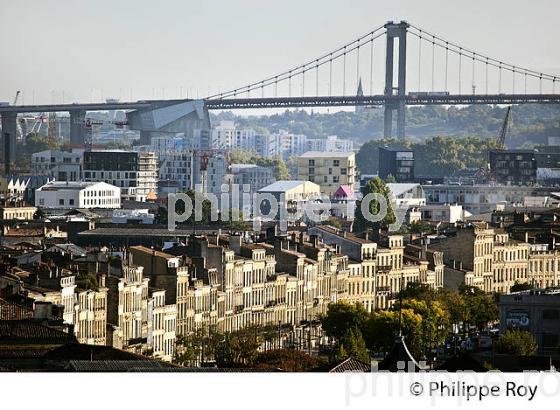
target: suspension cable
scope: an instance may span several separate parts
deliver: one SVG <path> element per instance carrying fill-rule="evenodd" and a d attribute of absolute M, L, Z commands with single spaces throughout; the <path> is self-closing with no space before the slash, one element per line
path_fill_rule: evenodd
<path fill-rule="evenodd" d="M 418 60 L 419 58 L 418 65 L 418 92 L 422 91 L 421 90 L 421 61 L 422 41 L 422 32 L 420 29 L 419 43 L 419 47 Z"/>
<path fill-rule="evenodd" d="M 472 63 L 472 85 L 473 95 L 476 94 L 475 73 L 475 68 L 476 70 L 475 63 L 475 58 L 473 54 Z"/>
<path fill-rule="evenodd" d="M 373 74 L 374 54 L 374 44 L 373 37 L 371 41 L 370 39 L 370 85 L 370 95 L 374 95 L 373 88 Z"/>
<path fill-rule="evenodd" d="M 461 85 L 462 67 L 462 48 L 459 53 L 459 81 L 458 94 L 461 94 Z"/>
<path fill-rule="evenodd" d="M 329 97 L 332 96 L 332 58 L 329 61 Z M 332 57 L 332 55 L 330 56 Z"/>
<path fill-rule="evenodd" d="M 431 87 L 433 93 L 435 90 L 435 41 L 433 41 L 432 44 L 432 76 Z"/>
<path fill-rule="evenodd" d="M 506 70 L 511 71 L 514 66 L 513 64 L 507 63 L 491 57 L 484 55 L 479 54 L 474 51 L 467 48 L 461 46 L 457 44 L 446 40 L 430 33 L 425 30 L 413 25 L 410 25 L 410 29 L 408 32 L 414 35 L 418 36 L 420 35 L 413 30 L 417 30 L 420 34 L 433 36 L 437 39 L 436 44 L 443 48 L 445 44 L 459 50 L 463 50 L 469 54 L 477 54 L 477 61 L 482 61 L 486 58 L 489 62 L 489 64 L 498 67 L 498 64 L 502 64 Z M 516 66 L 519 71 L 526 72 L 527 74 L 537 78 L 543 77 L 543 79 L 551 81 L 554 79 L 554 76 L 549 74 L 543 73 L 533 70 Z M 455 50 L 450 50 L 455 52 Z"/>
<path fill-rule="evenodd" d="M 265 82 L 265 86 L 273 85 L 275 80 L 280 81 L 284 81 L 293 76 L 301 74 L 305 71 L 307 71 L 311 68 L 304 69 L 304 67 L 308 67 L 318 61 L 320 66 L 321 65 L 329 63 L 330 59 L 337 59 L 343 55 L 343 50 L 346 54 L 358 48 L 354 45 L 371 36 L 372 41 L 386 34 L 386 29 L 379 33 L 380 30 L 384 29 L 384 25 L 381 25 L 368 33 L 351 42 L 339 47 L 331 52 L 314 59 L 304 64 L 283 72 L 277 75 L 265 79 L 256 83 L 252 83 L 234 90 L 209 96 L 205 99 L 224 98 L 229 97 L 236 94 L 239 91 L 245 91 L 260 86 L 261 82 Z"/>
<path fill-rule="evenodd" d="M 356 51 L 357 55 L 357 59 L 356 78 L 356 91 L 359 85 L 359 81 L 360 63 L 360 47 L 358 44 L 358 47 Z"/>
<path fill-rule="evenodd" d="M 319 94 L 319 67 L 320 66 L 316 65 L 316 95 L 318 98 Z"/>
<path fill-rule="evenodd" d="M 346 52 L 344 52 L 343 55 L 343 91 L 342 96 L 346 95 Z"/>
<path fill-rule="evenodd" d="M 448 71 L 449 55 L 449 51 L 448 47 L 446 47 L 445 68 L 445 89 L 444 91 L 448 92 Z"/>

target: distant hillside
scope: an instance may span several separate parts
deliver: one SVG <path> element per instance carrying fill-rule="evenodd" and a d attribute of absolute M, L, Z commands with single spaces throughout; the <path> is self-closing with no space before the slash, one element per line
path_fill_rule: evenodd
<path fill-rule="evenodd" d="M 305 134 L 311 138 L 319 138 L 331 135 L 354 139 L 358 144 L 383 137 L 383 109 L 373 108 L 360 113 L 348 112 L 339 112 L 331 114 L 318 114 L 302 110 L 290 111 L 275 115 L 242 117 L 229 112 L 213 115 L 213 122 L 221 120 L 234 120 L 242 126 L 254 127 L 264 132 L 268 131 L 273 132 L 284 129 L 297 134 Z M 494 137 L 498 134 L 504 120 L 506 108 L 499 106 L 490 106 L 474 105 L 461 108 L 436 106 L 412 107 L 407 110 L 407 139 L 420 141 L 432 136 L 463 136 Z M 522 105 L 513 107 L 511 134 L 506 144 L 512 148 L 546 143 L 546 136 L 560 136 L 560 105 Z"/>

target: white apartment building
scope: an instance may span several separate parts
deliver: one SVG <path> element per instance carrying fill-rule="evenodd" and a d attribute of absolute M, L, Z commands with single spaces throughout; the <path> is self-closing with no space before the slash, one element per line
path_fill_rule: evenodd
<path fill-rule="evenodd" d="M 120 208 L 121 204 L 121 191 L 118 187 L 102 182 L 66 182 L 52 181 L 37 189 L 35 195 L 35 206 L 42 208 L 73 209 L 78 208 L 110 208 L 108 209 Z"/>
<path fill-rule="evenodd" d="M 328 136 L 327 138 L 307 139 L 307 151 L 335 152 L 352 152 L 354 149 L 354 141 L 347 139 L 340 139 L 336 136 Z"/>
<path fill-rule="evenodd" d="M 78 181 L 81 179 L 83 155 L 84 149 L 72 149 L 71 151 L 53 150 L 48 150 L 39 152 L 32 154 L 31 170 L 34 175 L 42 175 L 52 177 L 58 181 Z"/>
<path fill-rule="evenodd" d="M 234 121 L 221 121 L 220 124 L 213 128 L 212 133 L 212 147 L 215 149 L 239 149 L 247 151 L 255 150 L 255 136 L 256 134 L 254 130 L 250 128 L 241 128 L 237 126 Z"/>

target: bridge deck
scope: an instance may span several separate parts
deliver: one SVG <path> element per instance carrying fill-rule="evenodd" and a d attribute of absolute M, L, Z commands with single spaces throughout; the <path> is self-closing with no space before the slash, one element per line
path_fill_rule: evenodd
<path fill-rule="evenodd" d="M 209 110 L 229 109 L 319 107 L 370 106 L 397 105 L 404 100 L 405 105 L 460 105 L 483 104 L 524 104 L 528 103 L 541 104 L 555 104 L 560 103 L 560 94 L 521 94 L 469 95 L 435 95 L 411 93 L 405 96 L 388 96 L 383 95 L 365 96 L 291 97 L 211 99 L 204 102 Z M 34 113 L 84 111 L 129 110 L 147 109 L 189 101 L 193 99 L 178 99 L 176 100 L 148 100 L 133 102 L 39 105 L 0 106 L 0 114 L 5 113 Z"/>

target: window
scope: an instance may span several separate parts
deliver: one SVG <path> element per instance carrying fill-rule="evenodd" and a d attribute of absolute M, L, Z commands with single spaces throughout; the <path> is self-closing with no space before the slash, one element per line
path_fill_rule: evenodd
<path fill-rule="evenodd" d="M 333 166 L 336 167 L 340 166 L 340 160 L 333 160 Z"/>
<path fill-rule="evenodd" d="M 557 320 L 560 318 L 559 311 L 554 309 L 545 309 L 547 310 L 543 310 L 542 315 L 543 319 L 548 320 Z"/>
<path fill-rule="evenodd" d="M 542 339 L 542 346 L 546 348 L 556 348 L 558 345 L 559 340 L 559 336 L 556 334 L 543 334 Z"/>
<path fill-rule="evenodd" d="M 74 199 L 69 199 L 69 205 L 74 205 Z"/>
<path fill-rule="evenodd" d="M 64 205 L 64 199 L 59 199 L 59 205 Z"/>

